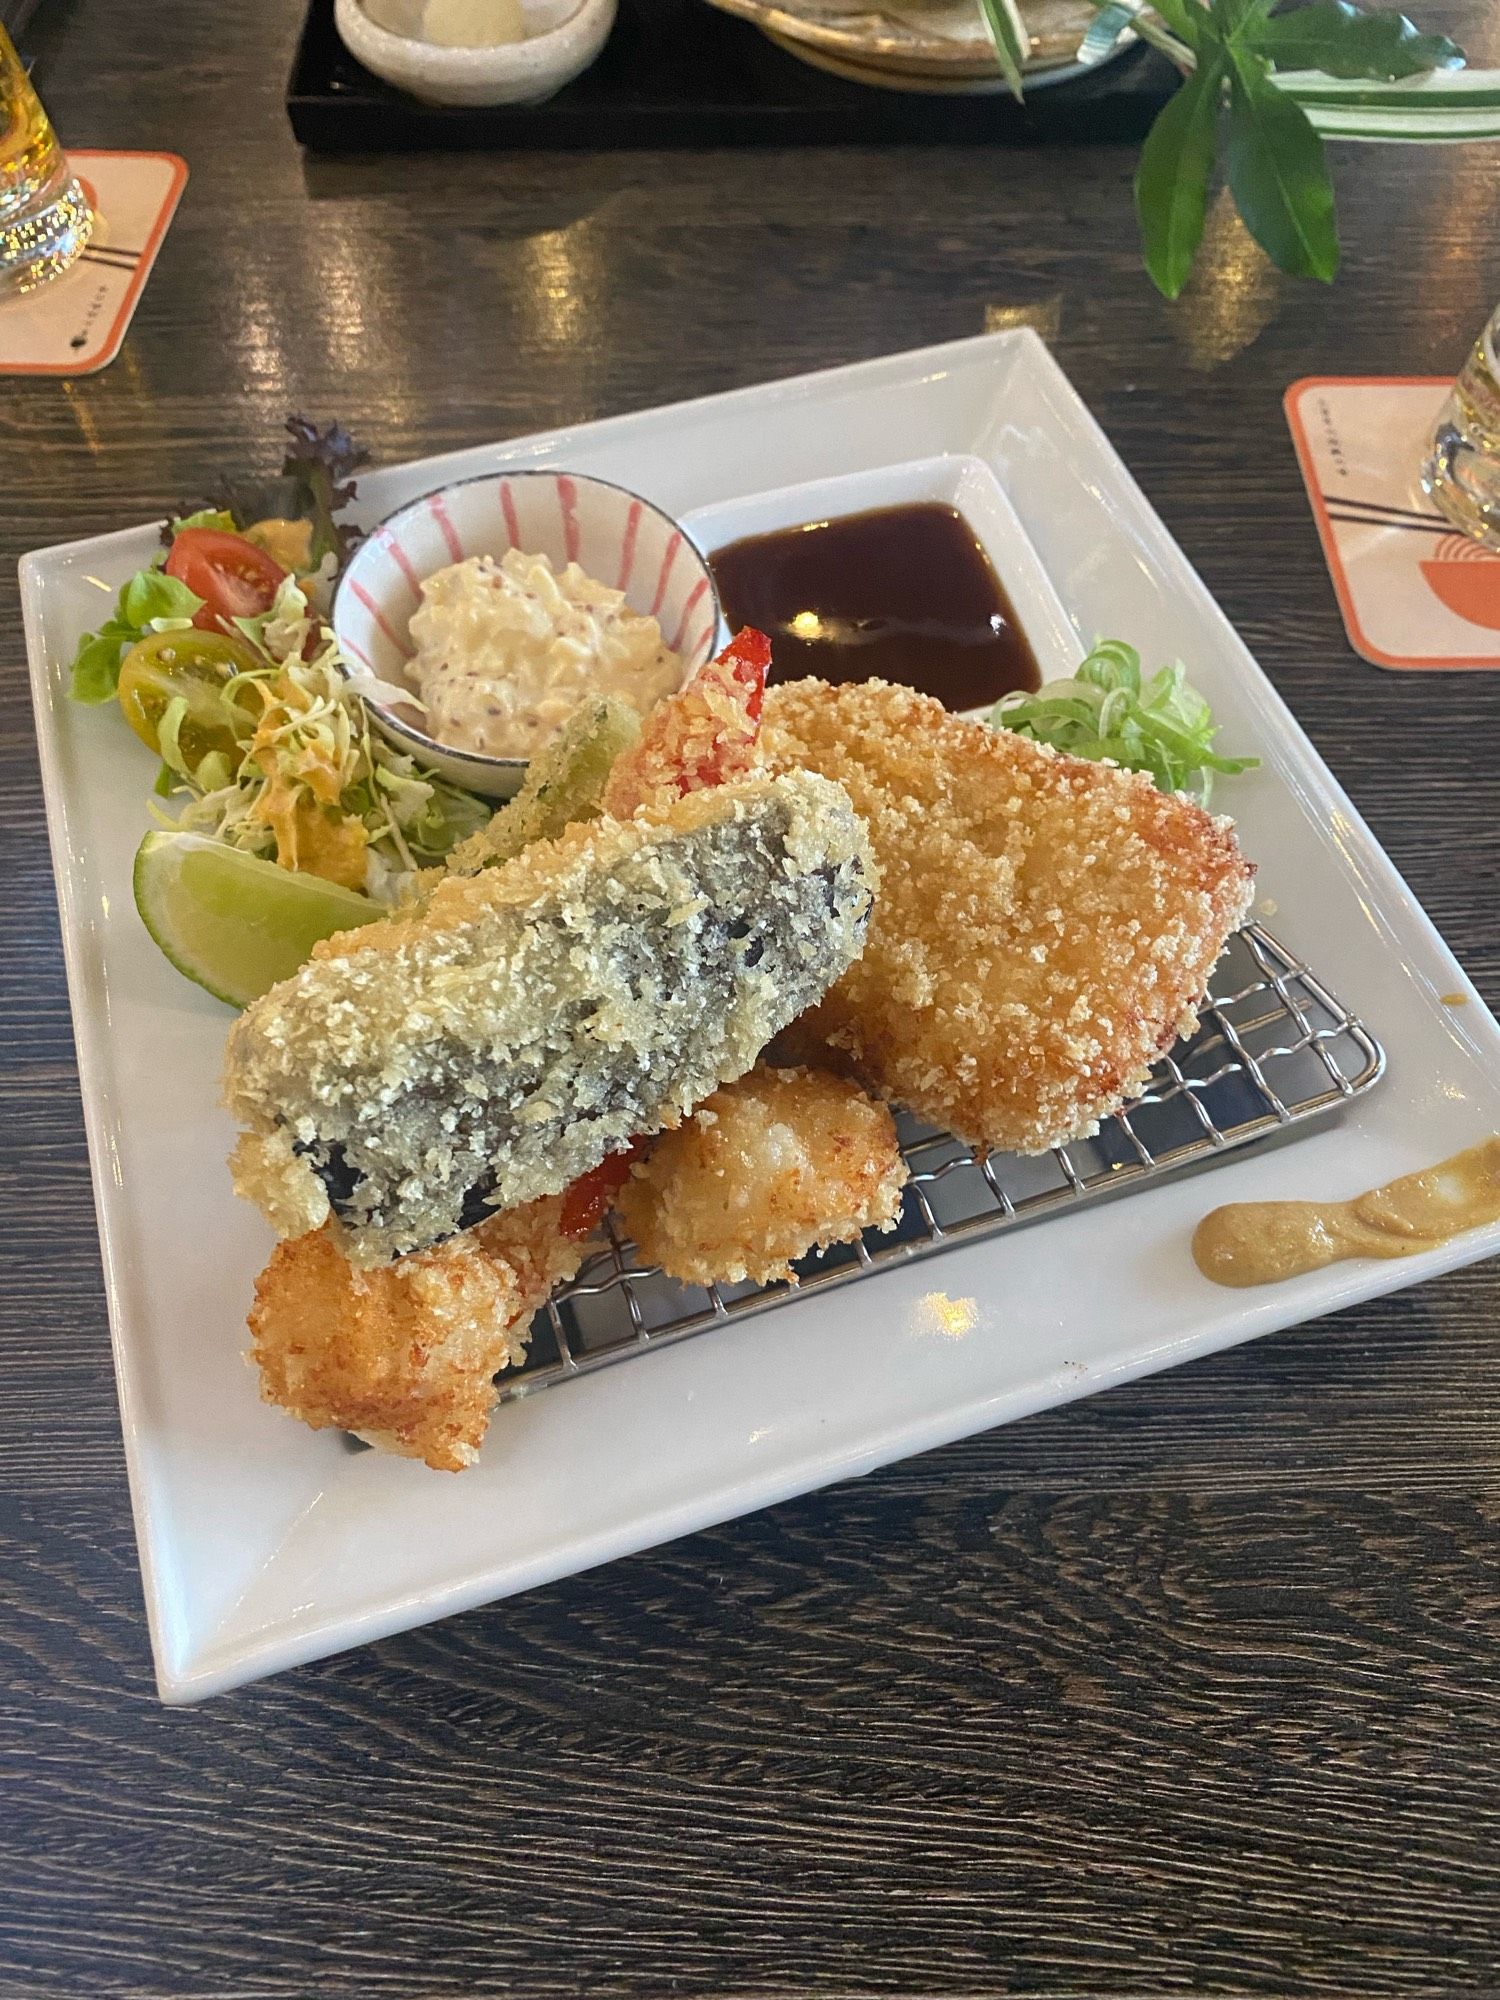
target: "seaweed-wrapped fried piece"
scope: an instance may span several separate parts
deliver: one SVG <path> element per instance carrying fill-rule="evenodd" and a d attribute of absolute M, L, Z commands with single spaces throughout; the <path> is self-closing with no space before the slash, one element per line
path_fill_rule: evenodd
<path fill-rule="evenodd" d="M 496 1212 L 560 1191 L 636 1138 L 674 1125 L 717 1086 L 745 1073 L 767 1041 L 824 994 L 861 952 L 875 875 L 866 833 L 840 786 L 808 772 L 717 785 L 631 819 L 582 824 L 491 871 L 439 884 L 424 910 L 321 942 L 309 963 L 249 1008 L 230 1035 L 225 1101 L 247 1129 L 235 1153 L 235 1183 L 285 1235 L 300 1235 L 336 1215 L 350 1259 L 368 1267 L 432 1245 Z"/>

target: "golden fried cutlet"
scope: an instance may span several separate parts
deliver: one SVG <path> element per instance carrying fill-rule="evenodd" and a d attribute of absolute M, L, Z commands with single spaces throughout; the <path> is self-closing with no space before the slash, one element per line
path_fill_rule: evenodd
<path fill-rule="evenodd" d="M 335 1214 L 352 1260 L 369 1267 L 426 1247 L 493 1214 L 558 1191 L 636 1138 L 671 1126 L 721 1083 L 748 1070 L 769 1038 L 822 995 L 862 948 L 874 877 L 867 837 L 845 794 L 813 773 L 796 772 L 700 790 L 657 812 L 575 826 L 492 870 L 439 883 L 422 910 L 323 941 L 297 973 L 251 1004 L 230 1033 L 225 1098 L 248 1131 L 235 1151 L 235 1183 L 286 1234 L 304 1234 Z"/>
<path fill-rule="evenodd" d="M 879 681 L 836 688 L 808 680 L 775 687 L 767 695 L 762 743 L 769 769 L 809 768 L 841 782 L 869 827 L 883 884 L 863 956 L 793 1031 L 792 1047 L 808 1061 L 824 1043 L 845 1054 L 875 1089 L 978 1146 L 1032 1153 L 1089 1133 L 1143 1085 L 1150 1064 L 1192 1026 L 1215 961 L 1250 905 L 1253 877 L 1229 826 L 1183 798 L 1161 793 L 1145 775 L 1064 757 L 1015 734 L 951 716 L 937 701 Z"/>
<path fill-rule="evenodd" d="M 644 1260 L 687 1282 L 703 1285 L 719 1280 L 767 1283 L 790 1276 L 793 1262 L 813 1249 L 853 1241 L 867 1228 L 890 1229 L 898 1218 L 907 1172 L 889 1110 L 845 1079 L 803 1068 L 760 1067 L 716 1092 L 680 1127 L 657 1141 L 633 1171 L 618 1200 L 619 1212 Z"/>
<path fill-rule="evenodd" d="M 384 1450 L 422 1459 L 434 1469 L 459 1471 L 475 1459 L 495 1398 L 494 1375 L 524 1358 L 531 1316 L 557 1284 L 577 1270 L 585 1248 L 562 1228 L 564 1197 L 550 1197 L 499 1216 L 438 1247 L 376 1270 L 358 1270 L 344 1255 L 331 1225 L 279 1245 L 258 1282 L 249 1321 L 264 1397 L 315 1428 L 335 1427 L 357 1433 Z"/>

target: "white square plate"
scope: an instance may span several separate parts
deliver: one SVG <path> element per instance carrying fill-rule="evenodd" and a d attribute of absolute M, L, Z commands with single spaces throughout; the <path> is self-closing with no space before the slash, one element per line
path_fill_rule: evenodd
<path fill-rule="evenodd" d="M 949 1440 L 1476 1260 L 1500 1248 L 1498 1227 L 1399 1263 L 1351 1263 L 1257 1293 L 1222 1292 L 1198 1276 L 1187 1253 L 1191 1227 L 1211 1202 L 1276 1194 L 1353 1192 L 1500 1130 L 1500 1029 L 1035 335 L 1018 331 L 393 468 L 361 479 L 361 509 L 371 522 L 428 488 L 494 467 L 555 464 L 620 480 L 678 515 L 813 480 L 872 473 L 911 461 L 958 455 L 988 465 L 1080 638 L 1118 634 L 1156 663 L 1180 655 L 1216 709 L 1227 746 L 1259 752 L 1263 766 L 1226 790 L 1281 936 L 1384 1040 L 1391 1066 L 1382 1086 L 1295 1146 L 1236 1156 L 1212 1177 L 1180 1181 L 839 1290 L 502 1408 L 478 1466 L 456 1478 L 316 1435 L 260 1402 L 242 1357 L 251 1284 L 272 1246 L 261 1218 L 232 1196 L 224 1160 L 233 1136 L 216 1096 L 227 1014 L 161 960 L 133 911 L 129 876 L 153 772 L 112 713 L 75 708 L 65 697 L 67 660 L 121 581 L 150 558 L 157 531 L 149 526 L 31 554 L 22 563 L 23 604 L 127 1450 L 160 1690 L 180 1702 L 588 1567 Z"/>

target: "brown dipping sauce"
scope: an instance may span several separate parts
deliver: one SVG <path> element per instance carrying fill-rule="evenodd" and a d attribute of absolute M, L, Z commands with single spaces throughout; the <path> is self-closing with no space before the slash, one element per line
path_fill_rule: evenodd
<path fill-rule="evenodd" d="M 731 543 L 708 558 L 730 627 L 755 626 L 773 639 L 772 682 L 815 676 L 835 685 L 882 678 L 932 694 L 953 711 L 981 707 L 1014 690 L 1034 691 L 1041 683 L 1037 662 L 982 544 L 957 510 L 940 503 L 917 503 L 820 521 Z"/>
<path fill-rule="evenodd" d="M 1500 1220 L 1500 1135 L 1434 1166 L 1343 1202 L 1259 1202 L 1227 1205 L 1211 1212 L 1199 1224 L 1192 1243 L 1193 1258 L 1202 1274 L 1220 1285 L 1239 1287 L 1275 1282 L 1351 1258 L 1397 1258 L 1437 1246 L 1460 1233 Z"/>

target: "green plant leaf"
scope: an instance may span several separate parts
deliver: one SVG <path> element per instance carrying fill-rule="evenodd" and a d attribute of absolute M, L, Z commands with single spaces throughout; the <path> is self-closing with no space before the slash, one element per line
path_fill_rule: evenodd
<path fill-rule="evenodd" d="M 1246 40 L 1280 69 L 1311 69 L 1336 77 L 1393 81 L 1403 77 L 1463 67 L 1464 52 L 1444 35 L 1421 33 L 1407 17 L 1394 11 L 1367 11 L 1346 0 L 1317 0 L 1290 13 L 1250 20 L 1246 27 Z"/>
<path fill-rule="evenodd" d="M 1225 71 L 1225 54 L 1216 42 L 1207 46 L 1197 69 L 1159 113 L 1143 146 L 1134 185 L 1146 264 L 1154 283 L 1167 298 L 1177 298 L 1189 274 L 1204 228 L 1208 188 L 1213 169 Z"/>
<path fill-rule="evenodd" d="M 1395 82 L 1335 79 L 1317 71 L 1278 72 L 1275 81 L 1281 92 L 1303 106 L 1317 130 L 1326 138 L 1359 141 L 1439 144 L 1500 137 L 1500 70 L 1441 70 Z"/>
<path fill-rule="evenodd" d="M 1197 0 L 1153 0 L 1152 10 L 1172 33 L 1194 50 L 1199 46 L 1201 30 L 1207 26 L 1209 16 L 1205 8 L 1197 4 Z M 1100 4 L 1100 0 L 1094 0 L 1094 4 Z"/>
<path fill-rule="evenodd" d="M 1226 45 L 1232 40 L 1243 37 L 1268 15 L 1275 0 L 1212 0 L 1211 12 L 1215 31 Z"/>
<path fill-rule="evenodd" d="M 1021 68 L 1030 51 L 1030 37 L 1015 0 L 980 0 L 981 11 L 992 40 L 1002 74 L 1012 94 L 1019 103 L 1023 96 Z"/>
<path fill-rule="evenodd" d="M 1449 117 L 1500 109 L 1500 70 L 1465 69 L 1434 72 L 1393 82 L 1333 78 L 1320 71 L 1276 72 L 1275 82 L 1281 92 L 1307 107 L 1318 105 L 1341 110 L 1373 109 L 1382 115 L 1409 116 L 1414 125 L 1428 122 L 1437 133 Z"/>
<path fill-rule="evenodd" d="M 1233 199 L 1251 235 L 1283 272 L 1331 281 L 1339 265 L 1339 248 L 1334 213 L 1334 195 L 1321 139 L 1304 110 L 1275 86 L 1255 59 L 1247 60 L 1236 50 L 1231 70 L 1228 182 Z"/>

